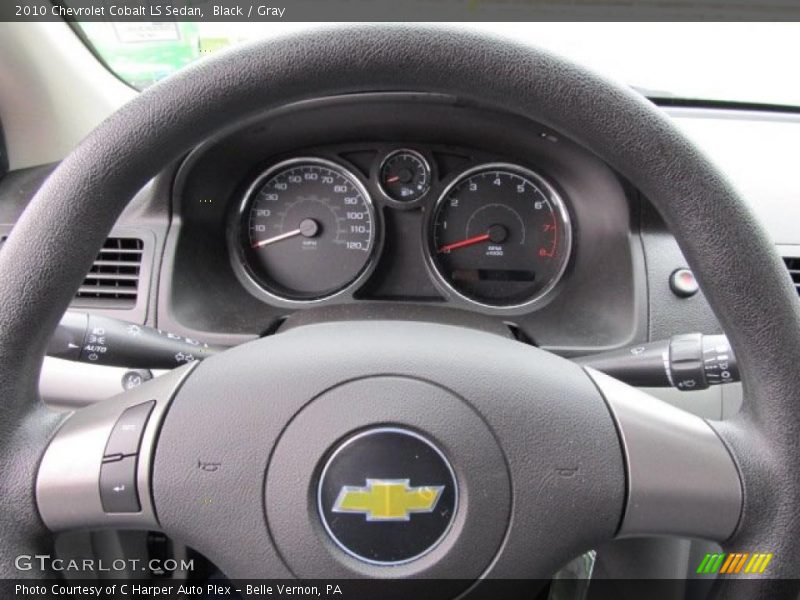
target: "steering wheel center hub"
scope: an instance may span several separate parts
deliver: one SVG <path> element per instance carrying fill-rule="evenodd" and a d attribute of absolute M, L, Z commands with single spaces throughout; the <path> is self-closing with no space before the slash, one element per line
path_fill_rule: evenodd
<path fill-rule="evenodd" d="M 349 578 L 357 574 L 377 575 L 389 569 L 443 577 L 458 575 L 460 579 L 478 578 L 498 549 L 508 524 L 510 509 L 510 483 L 503 454 L 485 423 L 465 401 L 443 387 L 408 377 L 376 376 L 343 383 L 325 392 L 299 412 L 279 440 L 267 471 L 266 498 L 267 521 L 274 539 L 291 570 L 301 577 L 320 577 L 332 569 Z M 471 569 L 465 577 L 465 562 Z"/>
<path fill-rule="evenodd" d="M 410 321 L 343 322 L 301 326 L 203 360 L 174 396 L 161 426 L 153 467 L 153 502 L 162 530 L 204 552 L 229 577 L 290 577 L 328 579 L 419 577 L 461 582 L 452 597 L 481 577 L 547 576 L 580 551 L 612 535 L 619 523 L 625 490 L 619 440 L 609 410 L 590 378 L 574 363 L 498 335 L 463 327 Z M 212 473 L 197 466 L 209 463 L 219 466 Z"/>
<path fill-rule="evenodd" d="M 318 509 L 325 529 L 337 545 L 348 554 L 370 564 L 392 566 L 410 562 L 424 555 L 439 543 L 449 530 L 457 510 L 458 490 L 455 475 L 445 456 L 431 441 L 408 429 L 382 427 L 361 432 L 346 440 L 328 458 L 320 476 L 318 487 Z"/>

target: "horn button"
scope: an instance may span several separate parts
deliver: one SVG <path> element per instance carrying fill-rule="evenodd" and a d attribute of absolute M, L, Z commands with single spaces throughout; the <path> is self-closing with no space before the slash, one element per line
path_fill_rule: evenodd
<path fill-rule="evenodd" d="M 462 399 L 443 387 L 411 378 L 381 376 L 347 382 L 327 391 L 305 407 L 289 425 L 276 446 L 267 472 L 266 495 L 267 520 L 274 541 L 289 568 L 299 577 L 388 576 L 424 575 L 437 578 L 457 575 L 463 581 L 481 576 L 497 552 L 508 527 L 511 500 L 508 471 L 503 454 L 482 418 Z"/>
<path fill-rule="evenodd" d="M 335 543 L 348 554 L 365 562 L 380 565 L 395 565 L 413 561 L 430 551 L 447 534 L 457 509 L 458 493 L 455 475 L 443 453 L 424 437 L 407 429 L 386 427 L 364 431 L 348 439 L 333 452 L 322 471 L 318 486 L 318 508 L 324 527 Z"/>
<path fill-rule="evenodd" d="M 437 597 L 454 597 L 481 578 L 546 578 L 573 557 L 615 535 L 625 503 L 625 468 L 615 424 L 597 387 L 577 364 L 497 335 L 466 328 L 406 321 L 345 322 L 301 326 L 236 348 L 203 361 L 187 379 L 171 403 L 162 424 L 153 461 L 152 496 L 161 530 L 208 556 L 229 578 L 383 579 L 404 577 L 437 579 Z"/>

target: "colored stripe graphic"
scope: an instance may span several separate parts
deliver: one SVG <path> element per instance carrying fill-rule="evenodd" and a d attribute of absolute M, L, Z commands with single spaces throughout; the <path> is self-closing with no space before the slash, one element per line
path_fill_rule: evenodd
<path fill-rule="evenodd" d="M 738 573 L 739 573 L 743 567 L 745 563 L 745 562 L 749 556 L 749 553 L 743 553 L 740 559 L 736 562 L 734 570 L 731 572 Z"/>
<path fill-rule="evenodd" d="M 725 574 L 754 573 L 759 574 L 764 572 L 773 557 L 772 553 L 740 553 L 707 553 L 697 568 L 696 573 L 701 574 Z"/>
<path fill-rule="evenodd" d="M 698 567 L 696 571 L 698 574 L 707 572 L 706 569 L 712 555 L 710 554 L 706 554 L 705 556 Z"/>
<path fill-rule="evenodd" d="M 699 573 L 710 574 L 717 573 L 726 555 L 715 553 L 713 554 L 706 554 L 696 572 Z"/>
<path fill-rule="evenodd" d="M 724 563 L 721 569 L 720 568 L 720 573 L 724 574 L 730 572 L 731 567 L 736 561 L 740 555 L 736 553 L 728 554 L 727 558 Z"/>
<path fill-rule="evenodd" d="M 763 573 L 767 567 L 767 566 L 773 557 L 772 553 L 766 555 L 765 556 L 763 560 L 759 565 L 758 573 Z"/>

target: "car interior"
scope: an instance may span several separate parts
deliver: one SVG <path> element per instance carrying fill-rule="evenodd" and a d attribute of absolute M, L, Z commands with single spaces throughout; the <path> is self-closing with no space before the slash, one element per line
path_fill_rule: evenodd
<path fill-rule="evenodd" d="M 231 583 L 242 594 L 241 581 L 434 580 L 430 598 L 512 596 L 491 583 L 528 580 L 527 598 L 648 597 L 623 582 L 658 581 L 661 598 L 797 598 L 800 561 L 797 357 L 800 353 L 800 184 L 797 175 L 800 93 L 789 55 L 771 57 L 774 77 L 787 80 L 787 99 L 738 98 L 674 95 L 610 77 L 542 45 L 519 24 L 494 23 L 492 30 L 441 24 L 302 25 L 274 33 L 263 23 L 248 41 L 158 22 L 150 29 L 61 22 L 0 24 L 0 576 L 5 579 L 112 582 L 141 579 L 157 585 Z M 194 52 L 167 67 L 140 59 L 164 34 L 171 52 Z M 785 44 L 799 36 L 795 25 L 760 32 Z M 758 44 L 721 29 L 751 54 Z"/>

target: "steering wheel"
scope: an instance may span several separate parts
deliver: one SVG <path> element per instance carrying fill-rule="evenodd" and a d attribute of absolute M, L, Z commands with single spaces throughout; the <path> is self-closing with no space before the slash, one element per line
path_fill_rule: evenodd
<path fill-rule="evenodd" d="M 618 536 L 677 535 L 717 540 L 729 551 L 774 554 L 768 568 L 753 585 L 736 591 L 754 597 L 791 597 L 800 557 L 800 394 L 795 361 L 800 354 L 800 306 L 780 260 L 763 230 L 726 179 L 653 105 L 635 93 L 547 53 L 473 33 L 426 27 L 376 26 L 321 30 L 243 46 L 201 62 L 146 90 L 103 123 L 55 169 L 21 217 L 0 254 L 0 391 L 0 573 L 4 577 L 53 576 L 49 570 L 18 571 L 15 556 L 51 554 L 54 531 L 108 527 L 158 529 L 205 554 L 231 578 L 325 577 L 546 578 L 574 556 Z M 665 218 L 736 350 L 747 397 L 740 415 L 723 422 L 708 422 L 671 407 L 617 381 L 552 354 L 490 333 L 450 325 L 383 321 L 311 324 L 237 347 L 63 418 L 46 411 L 37 395 L 37 380 L 47 341 L 123 207 L 150 178 L 220 128 L 286 103 L 339 94 L 397 90 L 445 93 L 534 118 L 586 146 L 638 187 Z M 716 583 L 719 594 L 732 591 L 724 576 Z"/>

